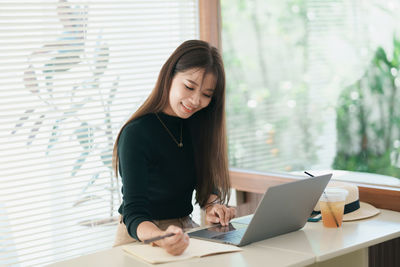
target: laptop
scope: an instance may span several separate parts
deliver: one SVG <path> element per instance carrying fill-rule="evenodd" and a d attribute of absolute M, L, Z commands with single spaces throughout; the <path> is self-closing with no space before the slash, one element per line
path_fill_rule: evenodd
<path fill-rule="evenodd" d="M 227 227 L 217 224 L 208 228 L 195 231 L 188 233 L 190 237 L 231 244 L 238 246 L 243 246 L 255 242 L 301 229 L 307 221 L 324 190 L 330 180 L 332 174 L 327 174 L 270 187 L 268 188 L 253 215 L 243 217 L 232 220 Z"/>

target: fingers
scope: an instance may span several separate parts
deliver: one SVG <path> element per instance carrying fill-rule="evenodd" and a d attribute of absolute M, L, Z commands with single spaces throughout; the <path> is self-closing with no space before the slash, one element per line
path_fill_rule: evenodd
<path fill-rule="evenodd" d="M 181 238 L 177 240 L 173 243 L 168 243 L 166 247 L 165 248 L 167 252 L 173 255 L 179 255 L 183 253 L 188 246 L 189 244 L 189 236 L 186 234 L 182 234 Z"/>
<path fill-rule="evenodd" d="M 161 245 L 167 252 L 173 255 L 178 255 L 182 254 L 189 244 L 189 236 L 183 232 L 184 231 L 180 228 L 172 225 L 167 228 L 168 229 L 164 232 L 167 233 L 172 233 L 176 234 L 172 236 L 164 239 Z"/>
<path fill-rule="evenodd" d="M 226 215 L 225 217 L 226 211 L 226 207 L 222 205 L 219 205 L 219 207 L 216 207 L 215 210 L 216 215 L 219 217 L 220 224 L 224 226 L 227 224 L 226 219 Z"/>
<path fill-rule="evenodd" d="M 228 225 L 231 219 L 233 219 L 236 215 L 236 209 L 232 207 L 230 207 L 222 206 L 224 207 L 225 217 L 225 225 Z"/>
<path fill-rule="evenodd" d="M 226 207 L 225 205 L 215 204 L 212 208 L 206 211 L 206 219 L 208 222 L 215 223 L 219 223 L 224 226 L 228 225 L 230 220 L 236 216 L 236 209 L 232 207 Z"/>
<path fill-rule="evenodd" d="M 170 237 L 164 239 L 165 242 L 172 245 L 173 244 L 180 242 L 184 234 L 182 229 L 176 226 L 172 225 L 171 225 L 166 229 L 165 233 L 174 233 L 174 235 Z"/>
<path fill-rule="evenodd" d="M 231 219 L 236 217 L 236 209 L 233 207 L 228 208 L 230 209 L 230 217 Z"/>
<path fill-rule="evenodd" d="M 217 207 L 216 206 L 218 205 L 213 205 L 211 208 L 206 210 L 206 221 L 210 223 L 219 223 L 220 221 L 220 219 L 216 211 Z"/>
<path fill-rule="evenodd" d="M 183 234 L 183 230 L 181 228 L 174 225 L 170 225 L 166 230 L 165 232 L 167 233 L 165 234 L 170 233 L 175 233 L 173 234 L 178 235 Z"/>

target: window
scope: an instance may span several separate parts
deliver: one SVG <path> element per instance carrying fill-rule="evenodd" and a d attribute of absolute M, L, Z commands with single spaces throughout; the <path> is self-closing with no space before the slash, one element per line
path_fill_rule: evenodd
<path fill-rule="evenodd" d="M 222 1 L 222 38 L 223 54 L 227 75 L 227 105 L 230 163 L 232 167 L 262 171 L 297 171 L 307 169 L 338 169 L 377 173 L 400 177 L 400 89 L 400 42 L 398 14 L 400 1 L 328 1 L 324 0 L 304 1 L 287 0 L 283 1 Z"/>
<path fill-rule="evenodd" d="M 42 265 L 111 247 L 114 240 L 120 200 L 120 185 L 111 168 L 111 156 L 114 139 L 121 126 L 148 95 L 152 89 L 162 64 L 174 49 L 184 40 L 198 38 L 198 12 L 197 1 L 142 1 L 126 0 L 116 1 L 98 0 L 94 1 L 68 0 L 16 0 L 0 3 L 1 10 L 0 25 L 0 177 L 0 266 L 16 265 L 23 266 Z"/>

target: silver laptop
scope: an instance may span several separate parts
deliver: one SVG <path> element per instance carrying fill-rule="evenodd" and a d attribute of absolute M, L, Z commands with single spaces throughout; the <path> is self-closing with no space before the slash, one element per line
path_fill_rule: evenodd
<path fill-rule="evenodd" d="M 279 185 L 271 187 L 266 191 L 254 214 L 252 215 L 232 220 L 228 226 L 224 226 L 217 224 L 208 228 L 195 231 L 188 233 L 190 237 L 203 239 L 241 246 L 301 229 L 305 224 L 320 197 L 331 178 L 332 174 L 326 174 Z"/>

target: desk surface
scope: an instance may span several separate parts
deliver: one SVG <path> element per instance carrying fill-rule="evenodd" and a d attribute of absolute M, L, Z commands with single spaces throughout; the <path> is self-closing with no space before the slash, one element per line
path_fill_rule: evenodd
<path fill-rule="evenodd" d="M 304 228 L 298 231 L 277 237 L 261 241 L 256 243 L 258 246 L 285 249 L 302 253 L 314 255 L 317 262 L 328 260 L 351 252 L 393 239 L 400 236 L 400 213 L 381 209 L 381 213 L 374 217 L 367 219 L 349 222 L 343 222 L 342 228 L 323 228 L 322 221 L 315 223 L 307 223 Z"/>
<path fill-rule="evenodd" d="M 267 261 L 270 266 L 304 266 L 314 263 L 314 256 L 294 252 L 290 252 L 280 249 L 260 247 L 253 244 L 245 247 L 247 248 L 241 252 L 229 253 L 186 260 L 169 263 L 154 265 L 145 262 L 124 252 L 121 247 L 114 248 L 104 251 L 84 256 L 74 259 L 57 263 L 49 266 L 56 267 L 76 267 L 80 266 L 85 267 L 90 266 L 103 267 L 108 267 L 112 266 L 119 267 L 147 267 L 151 266 L 168 267 L 185 267 L 189 266 L 193 267 L 216 266 L 223 266 L 242 267 L 246 266 L 265 267 Z"/>
<path fill-rule="evenodd" d="M 254 243 L 244 247 L 242 252 L 230 253 L 199 258 L 192 259 L 174 263 L 162 264 L 163 267 L 180 266 L 214 266 L 218 265 L 225 266 L 241 267 L 250 266 L 266 266 L 266 263 L 271 266 L 303 266 L 327 260 L 395 238 L 400 236 L 400 213 L 386 210 L 381 210 L 381 214 L 369 219 L 351 222 L 344 222 L 342 228 L 336 229 L 324 228 L 321 222 L 315 223 L 307 223 L 305 227 L 298 231 Z M 112 249 L 53 264 L 52 267 L 77 266 L 113 266 L 117 267 L 134 266 L 152 266 L 124 252 L 120 246 Z"/>

